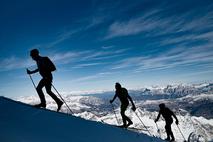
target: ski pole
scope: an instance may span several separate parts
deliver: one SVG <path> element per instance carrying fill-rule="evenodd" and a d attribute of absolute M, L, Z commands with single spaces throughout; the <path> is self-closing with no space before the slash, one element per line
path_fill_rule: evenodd
<path fill-rule="evenodd" d="M 36 86 L 33 80 L 31 75 L 29 74 L 28 74 L 34 87 L 37 91 Z M 26 68 L 26 70 L 27 70 L 27 69 Z"/>
<path fill-rule="evenodd" d="M 66 102 L 62 97 L 53 84 L 52 85 L 53 87 L 61 99 L 65 104 L 71 113 L 72 115 L 73 113 L 73 112 L 67 104 Z"/>
<path fill-rule="evenodd" d="M 134 111 L 136 115 L 142 124 L 146 129 L 150 135 L 151 136 L 155 136 L 153 135 L 152 135 L 148 129 L 143 122 L 135 111 Z M 151 137 L 152 141 L 153 142 L 154 142 L 154 141 L 153 137 Z"/>
<path fill-rule="evenodd" d="M 143 122 L 135 111 L 134 111 L 136 115 L 142 124 L 146 129 L 150 135 L 151 137 L 152 135 L 148 129 Z"/>
<path fill-rule="evenodd" d="M 155 122 L 157 129 L 157 131 L 160 137 L 161 137 L 160 130 L 157 123 Z"/>
<path fill-rule="evenodd" d="M 116 118 L 117 122 L 118 126 L 119 124 L 119 122 L 114 108 L 113 104 L 111 103 L 112 108 Z"/>
<path fill-rule="evenodd" d="M 184 139 L 184 142 L 187 142 L 183 134 L 178 125 L 177 126 L 179 131 Z"/>

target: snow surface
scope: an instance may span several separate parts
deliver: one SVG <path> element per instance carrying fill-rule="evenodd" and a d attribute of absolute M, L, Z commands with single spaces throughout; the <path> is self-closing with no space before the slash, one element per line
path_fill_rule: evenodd
<path fill-rule="evenodd" d="M 134 112 L 129 109 L 126 112 L 127 116 L 129 116 L 133 121 L 133 127 L 137 127 L 137 130 L 130 129 L 133 131 L 137 131 L 139 133 L 144 133 L 151 136 L 155 135 L 154 136 L 164 139 L 166 138 L 165 127 L 165 122 L 162 118 L 158 122 L 158 126 L 161 134 L 158 133 L 154 119 L 156 119 L 159 108 L 158 106 L 160 103 L 164 103 L 175 112 L 179 120 L 179 126 L 186 140 L 193 132 L 195 137 L 202 136 L 199 142 L 213 141 L 213 85 L 211 82 L 210 84 L 199 84 L 185 85 L 181 84 L 179 85 L 168 85 L 165 87 L 157 87 L 159 86 L 148 88 L 150 89 L 145 88 L 130 90 L 129 89 L 129 93 L 132 97 L 135 103 L 137 108 L 136 113 L 145 124 L 148 129 L 151 133 L 151 135 L 150 134 L 137 117 Z M 103 121 L 106 123 L 116 125 L 118 124 L 109 101 L 113 96 L 115 92 L 105 92 L 101 93 L 99 92 L 86 95 L 85 94 L 79 95 L 72 95 L 70 94 L 62 96 L 69 106 L 74 113 L 75 116 L 84 118 L 85 119 L 99 122 Z M 13 99 L 29 104 L 34 104 L 39 103 L 39 98 L 36 94 L 32 96 L 27 96 L 15 98 Z M 56 103 L 52 100 L 53 99 L 46 94 L 47 109 L 55 111 L 57 107 Z M 172 130 L 174 133 L 176 141 L 180 142 L 184 140 L 174 122 L 172 125 Z M 122 120 L 120 114 L 120 108 L 119 101 L 115 100 L 113 104 L 116 110 L 117 116 L 120 124 L 122 124 Z M 69 113 L 69 110 L 68 110 L 64 104 L 60 112 Z M 194 142 L 194 140 L 190 140 L 190 142 Z"/>
<path fill-rule="evenodd" d="M 82 118 L 52 111 L 44 109 L 37 109 L 28 105 L 8 99 L 4 97 L 0 97 L 0 141 L 3 142 L 147 142 L 151 141 L 160 142 L 163 140 L 153 137 L 151 137 L 145 134 L 133 132 L 98 122 L 86 120 Z"/>
<path fill-rule="evenodd" d="M 165 126 L 165 122 L 162 118 L 158 122 L 158 126 L 161 134 L 158 133 L 154 119 L 156 119 L 158 111 L 150 112 L 143 107 L 147 105 L 149 106 L 149 108 L 158 106 L 159 103 L 167 103 L 165 104 L 173 103 L 174 106 L 180 106 L 174 104 L 180 102 L 182 103 L 186 101 L 188 105 L 189 100 L 193 100 L 194 97 L 202 99 L 207 96 L 204 94 L 196 95 L 196 96 L 186 95 L 190 98 L 183 96 L 182 98 L 178 98 L 174 100 L 167 99 L 153 100 L 137 100 L 136 104 L 137 108 L 136 113 L 145 124 L 148 129 L 151 133 L 150 135 L 146 129 L 141 123 L 137 116 L 136 116 L 134 112 L 129 109 L 125 113 L 131 118 L 133 122 L 133 127 L 138 128 L 137 132 L 146 134 L 152 136 L 161 137 L 159 138 L 166 139 Z M 81 117 L 88 120 L 98 121 L 99 122 L 103 121 L 106 123 L 114 125 L 118 125 L 117 121 L 108 100 L 101 99 L 93 96 L 74 96 L 68 95 L 70 96 L 64 96 L 68 104 L 74 113 L 75 116 Z M 187 110 L 181 109 L 178 111 L 176 111 L 176 108 L 171 105 L 170 106 L 176 114 L 180 122 L 179 126 L 186 140 L 193 131 L 197 135 L 201 135 L 205 137 L 206 141 L 213 140 L 213 119 L 208 119 L 201 117 L 191 116 Z M 34 104 L 38 103 L 38 96 L 31 96 L 27 97 L 21 97 L 17 100 L 30 104 Z M 172 125 L 172 129 L 175 135 L 176 141 L 180 142 L 184 140 L 174 122 Z M 47 109 L 56 110 L 57 106 L 53 100 L 47 95 L 46 97 L 47 103 Z M 120 106 L 115 104 L 116 112 L 120 125 L 122 124 L 122 120 L 120 114 Z M 63 104 L 61 112 L 68 113 L 67 108 Z M 193 103 L 196 105 L 197 101 Z M 198 142 L 204 142 L 204 140 Z M 159 110 L 159 108 L 156 109 Z M 135 131 L 137 130 L 132 130 Z"/>

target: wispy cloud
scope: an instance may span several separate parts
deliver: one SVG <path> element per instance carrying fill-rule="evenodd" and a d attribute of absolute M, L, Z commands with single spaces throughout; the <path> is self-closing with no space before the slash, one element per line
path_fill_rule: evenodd
<path fill-rule="evenodd" d="M 24 59 L 13 56 L 11 57 L 9 57 L 1 60 L 0 63 L 0 71 L 6 71 L 19 69 L 28 67 L 33 65 L 31 60 L 29 59 Z"/>
<path fill-rule="evenodd" d="M 123 60 L 119 61 L 115 64 L 118 64 L 112 67 L 113 71 L 115 69 L 121 69 L 125 68 L 134 67 L 138 65 L 138 63 L 142 62 L 144 59 L 148 58 L 150 57 L 129 57 L 131 58 L 127 58 Z"/>
<path fill-rule="evenodd" d="M 170 37 L 163 39 L 160 41 L 159 42 L 161 46 L 169 45 L 176 44 L 174 45 L 181 44 L 189 44 L 189 43 L 201 41 L 201 42 L 205 41 L 209 43 L 210 44 L 212 44 L 213 42 L 213 33 L 212 31 L 208 32 L 209 31 L 203 33 L 199 33 L 187 34 L 180 36 Z"/>
<path fill-rule="evenodd" d="M 178 47 L 168 51 L 160 54 L 156 56 L 132 57 L 117 62 L 117 65 L 113 66 L 112 69 L 132 68 L 133 71 L 140 72 L 146 70 L 155 70 L 173 68 L 180 66 L 186 66 L 190 67 L 192 64 L 195 68 L 197 63 L 198 64 L 209 63 L 213 62 L 213 52 L 208 50 L 212 47 L 208 45 L 206 46 L 196 46 L 192 48 L 190 48 Z"/>
<path fill-rule="evenodd" d="M 155 43 L 156 48 L 164 48 L 166 45 L 164 52 L 159 52 L 156 54 L 152 54 L 140 56 L 130 56 L 125 59 L 115 62 L 111 69 L 116 70 L 120 70 L 126 68 L 131 68 L 133 72 L 141 72 L 147 70 L 158 70 L 175 68 L 181 66 L 189 67 L 191 66 L 195 67 L 198 65 L 203 65 L 203 69 L 212 64 L 213 60 L 213 53 L 212 48 L 213 40 L 213 35 L 212 31 L 213 25 L 213 15 L 210 6 L 204 10 L 197 12 L 196 9 L 191 9 L 184 13 L 168 14 L 167 8 L 172 8 L 168 6 L 163 11 L 159 8 L 152 10 L 148 11 L 137 17 L 126 20 L 117 20 L 109 26 L 108 30 L 104 38 L 106 40 L 111 39 L 117 37 L 128 36 L 140 34 L 145 38 L 153 38 L 157 39 L 156 44 Z"/>
<path fill-rule="evenodd" d="M 101 63 L 99 62 L 95 63 L 91 63 L 79 64 L 78 64 L 73 67 L 73 68 L 77 69 L 82 68 L 95 66 L 107 64 L 102 62 Z"/>
<path fill-rule="evenodd" d="M 55 47 L 59 44 L 62 43 L 67 40 L 71 38 L 77 34 L 83 32 L 81 33 L 85 32 L 90 29 L 93 28 L 98 25 L 104 22 L 105 16 L 104 15 L 100 16 L 93 16 L 82 19 L 74 22 L 79 23 L 79 27 L 71 29 L 68 29 L 60 31 L 55 35 L 57 35 L 52 41 L 45 43 L 39 43 L 31 47 L 31 49 L 36 48 L 51 48 Z"/>
<path fill-rule="evenodd" d="M 107 33 L 104 39 L 108 39 L 116 37 L 135 35 L 143 32 L 144 36 L 156 36 L 168 34 L 172 34 L 182 32 L 192 31 L 196 32 L 201 30 L 208 29 L 213 27 L 213 21 L 212 23 L 213 14 L 210 9 L 210 7 L 209 7 L 205 10 L 210 10 L 204 13 L 197 13 L 196 10 L 189 10 L 188 12 L 177 15 L 168 15 L 166 10 L 162 10 L 159 8 L 155 8 L 158 10 L 151 10 L 144 13 L 141 16 L 124 21 L 120 21 L 118 20 L 113 23 L 110 25 Z M 196 13 L 196 17 L 194 16 Z"/>
<path fill-rule="evenodd" d="M 84 51 L 80 52 L 73 52 L 70 51 L 66 52 L 58 53 L 50 55 L 51 59 L 59 64 L 67 64 L 71 62 L 75 62 L 77 60 L 83 55 L 86 53 Z"/>
<path fill-rule="evenodd" d="M 72 62 L 73 68 L 79 68 L 95 66 L 100 65 L 105 65 L 109 63 L 105 62 L 102 62 L 107 59 L 112 59 L 116 57 L 122 56 L 125 54 L 122 54 L 126 52 L 131 49 L 119 49 L 115 50 L 115 49 L 111 51 L 106 50 L 98 51 L 94 50 L 76 51 L 72 51 L 60 52 L 58 53 L 52 52 L 46 56 L 49 56 L 51 60 L 55 62 L 57 65 L 64 64 L 71 64 Z M 26 59 L 22 58 L 19 58 L 15 56 L 11 56 L 13 57 L 6 58 L 1 60 L 0 63 L 0 71 L 4 71 L 9 70 L 24 68 L 33 66 L 36 64 L 35 63 L 30 57 Z"/>
<path fill-rule="evenodd" d="M 84 27 L 84 30 L 89 30 L 87 29 L 94 28 L 95 26 L 99 26 L 98 25 L 103 23 L 105 21 L 106 17 L 107 16 L 101 15 L 102 16 L 98 15 L 100 16 L 93 16 L 86 19 L 87 26 Z"/>
<path fill-rule="evenodd" d="M 145 22 L 143 22 L 143 17 L 139 17 L 141 18 L 133 19 L 132 19 L 126 22 L 115 22 L 111 25 L 110 26 L 108 32 L 108 33 L 105 37 L 104 39 L 109 39 L 115 37 L 124 36 L 133 35 L 143 32 L 141 31 L 145 31 L 145 28 L 147 29 L 146 30 L 151 29 L 152 25 L 150 25 L 151 23 L 149 24 Z M 144 25 L 146 25 L 146 27 L 142 27 Z"/>
<path fill-rule="evenodd" d="M 99 73 L 90 75 L 82 77 L 72 80 L 74 82 L 82 82 L 92 80 L 94 81 L 96 79 L 101 79 L 99 78 L 103 79 L 103 78 L 111 75 L 117 72 L 101 72 Z"/>
<path fill-rule="evenodd" d="M 181 30 L 179 31 L 189 31 L 194 30 L 192 31 L 197 31 L 205 29 L 212 28 L 213 26 L 212 17 L 213 19 L 213 14 L 212 10 L 211 10 L 213 6 L 211 4 L 208 8 L 207 6 L 205 10 L 205 13 L 199 13 L 193 10 L 188 12 L 189 13 L 186 13 L 179 18 L 183 19 L 182 22 L 183 23 L 179 29 Z M 192 16 L 195 14 L 196 14 L 196 16 Z"/>
<path fill-rule="evenodd" d="M 30 57 L 25 59 L 26 58 L 19 58 L 14 55 L 10 57 L 2 59 L 0 62 L 0 71 L 6 71 L 19 69 L 24 68 L 35 66 L 36 64 Z M 58 64 L 66 64 L 76 60 L 81 57 L 81 55 L 85 54 L 85 52 L 83 51 L 81 52 L 71 52 L 59 53 L 50 55 L 51 60 L 57 63 Z"/>
<path fill-rule="evenodd" d="M 76 29 L 78 30 L 73 30 L 67 31 L 63 33 L 61 33 L 58 37 L 57 36 L 55 40 L 51 42 L 46 44 L 45 46 L 46 48 L 50 48 L 55 46 L 60 43 L 70 38 L 72 38 L 70 37 L 76 33 L 77 33 L 82 29 Z"/>
<path fill-rule="evenodd" d="M 76 34 L 82 30 L 83 29 L 78 28 L 80 29 L 70 30 L 63 32 L 59 33 L 52 41 L 45 43 L 38 43 L 30 47 L 29 50 L 33 49 L 37 48 L 35 49 L 40 49 L 44 48 L 45 49 L 49 49 L 55 47 L 59 44 L 64 42 L 65 41 L 69 39 Z"/>
<path fill-rule="evenodd" d="M 196 76 L 204 74 L 212 74 L 213 72 L 212 70 L 209 70 L 205 71 L 199 71 L 191 73 L 184 74 L 183 76 L 186 77 L 192 76 Z"/>
<path fill-rule="evenodd" d="M 129 48 L 123 48 L 125 49 L 121 49 L 107 50 L 101 50 L 99 51 L 91 50 L 87 53 L 90 53 L 86 55 L 81 58 L 81 61 L 96 60 L 100 60 L 98 61 L 107 59 L 111 58 L 112 60 L 114 57 L 123 56 L 124 53 L 129 51 L 131 49 Z"/>
<path fill-rule="evenodd" d="M 110 49 L 111 49 L 116 46 L 111 45 L 109 46 L 102 46 L 101 48 L 105 50 Z"/>
<path fill-rule="evenodd" d="M 117 21 L 111 24 L 108 30 L 108 32 L 104 39 L 108 39 L 121 36 L 125 36 L 138 34 L 142 32 L 151 31 L 155 29 L 160 26 L 164 26 L 168 21 L 164 22 L 161 20 L 156 15 L 162 10 L 152 10 L 148 12 L 143 14 L 142 16 L 135 18 L 133 18 L 127 21 Z M 151 17 L 153 18 L 148 18 Z"/>

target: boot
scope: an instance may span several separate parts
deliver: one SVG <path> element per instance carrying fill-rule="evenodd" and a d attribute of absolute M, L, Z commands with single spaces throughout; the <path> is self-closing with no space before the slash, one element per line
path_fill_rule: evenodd
<path fill-rule="evenodd" d="M 59 110 L 60 110 L 62 105 L 64 104 L 62 103 L 64 102 L 60 101 L 57 103 L 58 107 L 57 112 L 59 112 Z"/>
<path fill-rule="evenodd" d="M 126 126 L 126 128 L 133 124 L 133 122 L 131 120 Z"/>
<path fill-rule="evenodd" d="M 42 108 L 40 107 L 45 108 L 46 108 L 46 103 L 42 103 L 34 105 L 34 107 L 38 108 Z"/>
<path fill-rule="evenodd" d="M 117 127 L 123 128 L 126 128 L 126 124 L 124 124 Z"/>
<path fill-rule="evenodd" d="M 166 141 L 170 141 L 170 138 L 168 137 L 164 140 Z"/>

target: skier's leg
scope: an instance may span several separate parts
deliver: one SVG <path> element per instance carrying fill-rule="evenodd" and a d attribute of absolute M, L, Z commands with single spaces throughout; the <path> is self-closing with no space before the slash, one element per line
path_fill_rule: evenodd
<path fill-rule="evenodd" d="M 51 90 L 52 83 L 51 82 L 53 81 L 49 80 L 44 80 L 46 81 L 45 84 L 46 92 L 54 99 L 58 106 L 57 112 L 58 111 L 59 111 L 63 103 Z"/>
<path fill-rule="evenodd" d="M 171 141 L 175 141 L 175 140 L 172 130 L 170 136 L 171 134 Z"/>
<path fill-rule="evenodd" d="M 168 140 L 169 142 L 170 138 L 170 134 L 168 121 L 167 123 L 166 121 L 165 129 L 167 134 L 167 138 L 164 140 Z"/>
<path fill-rule="evenodd" d="M 175 140 L 171 127 L 172 123 L 173 122 L 169 123 L 169 129 L 170 133 L 169 131 L 171 137 L 171 141 L 175 141 Z"/>
<path fill-rule="evenodd" d="M 126 109 L 124 105 L 122 103 L 121 105 L 121 114 L 123 122 L 123 126 L 126 126 L 126 120 L 125 111 Z"/>
<path fill-rule="evenodd" d="M 121 107 L 121 114 L 124 124 L 124 126 L 128 127 L 129 126 L 132 124 L 134 123 L 130 120 L 130 118 L 125 115 L 125 112 L 128 106 L 128 104 L 122 104 Z M 126 124 L 126 121 L 128 121 L 128 124 Z"/>
<path fill-rule="evenodd" d="M 129 117 L 125 115 L 126 119 L 128 122 L 127 127 L 133 124 L 133 123 Z M 129 104 L 130 103 L 126 104 L 126 105 L 125 112 L 127 108 Z"/>
<path fill-rule="evenodd" d="M 37 87 L 36 88 L 38 94 L 40 99 L 41 103 L 37 105 L 34 106 L 39 107 L 44 107 L 45 109 L 46 105 L 46 102 L 43 91 L 42 92 L 42 88 L 45 86 L 45 82 L 44 79 L 41 79 Z"/>
<path fill-rule="evenodd" d="M 172 141 L 176 140 L 175 139 L 173 133 L 171 129 L 171 126 L 173 122 L 171 119 L 171 121 L 167 121 L 166 124 L 166 126 L 167 138 L 169 138 L 169 140 L 171 135 L 171 142 Z"/>

